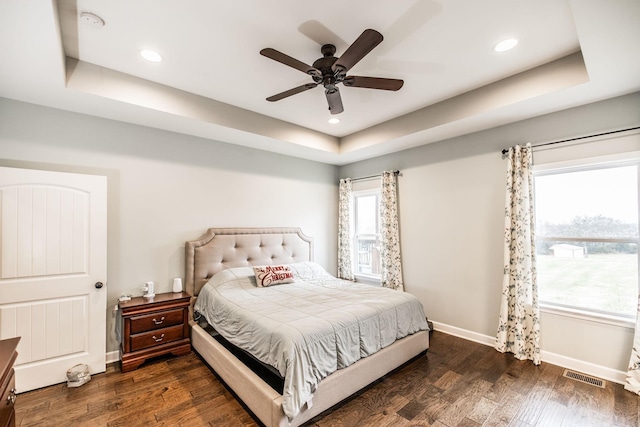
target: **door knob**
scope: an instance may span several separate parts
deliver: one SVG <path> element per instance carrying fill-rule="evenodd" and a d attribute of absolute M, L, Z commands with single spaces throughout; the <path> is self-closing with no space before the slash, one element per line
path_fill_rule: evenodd
<path fill-rule="evenodd" d="M 95 288 L 99 289 L 103 287 L 104 286 L 102 282 L 96 282 L 95 284 Z"/>

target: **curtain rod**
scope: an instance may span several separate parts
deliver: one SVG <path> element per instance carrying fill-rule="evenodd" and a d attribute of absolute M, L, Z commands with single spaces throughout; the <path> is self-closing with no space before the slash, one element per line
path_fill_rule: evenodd
<path fill-rule="evenodd" d="M 544 143 L 533 145 L 532 144 L 532 148 L 536 148 L 544 146 L 552 145 L 584 139 L 613 134 L 623 132 L 640 129 L 640 125 L 636 127 L 634 127 L 594 134 L 578 137 L 561 140 Z M 508 153 L 508 149 L 503 149 L 502 154 L 504 155 Z"/>
<path fill-rule="evenodd" d="M 362 177 L 351 179 L 352 182 L 356 181 L 365 180 L 369 179 L 378 178 L 382 176 L 381 174 L 376 174 L 378 175 L 374 175 Z M 394 175 L 397 176 L 401 173 L 400 172 L 399 170 L 393 170 Z"/>

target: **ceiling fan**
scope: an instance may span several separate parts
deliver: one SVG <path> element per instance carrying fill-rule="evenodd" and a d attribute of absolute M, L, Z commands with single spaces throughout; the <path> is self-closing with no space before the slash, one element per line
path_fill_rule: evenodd
<path fill-rule="evenodd" d="M 347 76 L 347 72 L 383 40 L 383 36 L 377 31 L 367 28 L 347 49 L 340 58 L 333 57 L 337 49 L 331 44 L 322 45 L 321 52 L 323 56 L 317 60 L 310 66 L 298 60 L 271 48 L 262 49 L 259 54 L 301 71 L 311 76 L 313 81 L 266 98 L 267 101 L 274 102 L 305 91 L 314 88 L 319 85 L 323 85 L 329 108 L 331 114 L 338 114 L 344 111 L 340 94 L 337 86 L 340 82 L 349 87 L 355 87 L 396 91 L 403 86 L 404 80 L 374 77 L 352 76 Z"/>

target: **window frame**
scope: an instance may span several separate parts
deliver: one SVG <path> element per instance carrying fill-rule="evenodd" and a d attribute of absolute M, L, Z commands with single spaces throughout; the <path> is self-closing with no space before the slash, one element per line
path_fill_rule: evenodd
<path fill-rule="evenodd" d="M 636 166 L 637 191 L 638 195 L 637 217 L 640 225 L 640 151 L 622 155 L 588 158 L 565 162 L 550 163 L 539 165 L 534 165 L 533 169 L 534 189 L 536 177 L 584 171 L 632 166 Z M 540 311 L 556 315 L 575 318 L 630 328 L 635 328 L 636 316 L 619 313 L 615 313 L 539 300 Z M 633 238 L 570 237 L 566 236 L 539 236 L 536 230 L 536 241 L 566 241 L 618 243 L 633 243 L 637 244 L 638 285 L 640 293 L 640 236 Z M 534 209 L 536 204 L 534 199 Z"/>
<path fill-rule="evenodd" d="M 376 196 L 376 210 L 375 214 L 376 228 L 377 233 L 373 234 L 378 242 L 381 238 L 380 227 L 380 206 L 381 188 L 365 188 L 367 189 L 352 190 L 352 200 L 353 212 L 352 229 L 353 231 L 351 236 L 352 246 L 352 268 L 356 281 L 368 284 L 376 285 L 380 286 L 382 279 L 381 274 L 374 274 L 358 273 L 358 237 L 360 236 L 357 232 L 358 204 L 356 200 L 360 197 Z M 367 236 L 373 236 L 370 234 L 363 234 Z"/>

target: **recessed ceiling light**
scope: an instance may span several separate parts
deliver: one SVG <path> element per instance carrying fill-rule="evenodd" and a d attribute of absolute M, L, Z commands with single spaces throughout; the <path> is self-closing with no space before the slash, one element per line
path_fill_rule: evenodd
<path fill-rule="evenodd" d="M 148 49 L 145 49 L 140 52 L 140 55 L 146 60 L 152 62 L 161 62 L 163 59 L 161 55 L 156 51 Z"/>
<path fill-rule="evenodd" d="M 340 123 L 340 119 L 336 118 L 332 118 L 328 120 L 328 123 L 332 124 L 336 124 Z"/>
<path fill-rule="evenodd" d="M 518 44 L 518 40 L 515 38 L 510 38 L 501 41 L 494 46 L 493 50 L 496 52 L 504 52 L 512 49 Z"/>

